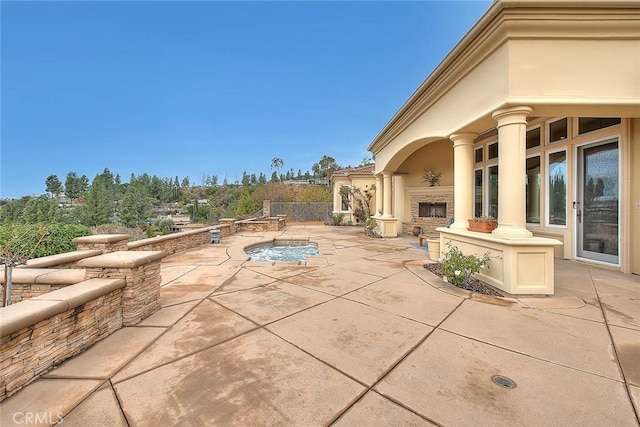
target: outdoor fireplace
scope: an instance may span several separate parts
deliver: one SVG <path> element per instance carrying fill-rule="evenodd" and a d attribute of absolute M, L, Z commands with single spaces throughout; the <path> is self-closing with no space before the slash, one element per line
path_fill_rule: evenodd
<path fill-rule="evenodd" d="M 447 206 L 446 202 L 419 202 L 418 209 L 419 217 L 424 218 L 447 218 Z"/>

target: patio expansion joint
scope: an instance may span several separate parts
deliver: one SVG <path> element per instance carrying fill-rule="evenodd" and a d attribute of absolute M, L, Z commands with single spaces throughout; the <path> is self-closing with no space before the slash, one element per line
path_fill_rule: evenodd
<path fill-rule="evenodd" d="M 385 395 L 374 389 L 377 385 L 389 375 L 408 357 L 430 337 L 449 317 L 459 309 L 466 300 L 463 300 L 453 309 L 429 332 L 421 339 L 419 340 L 410 348 L 375 381 L 369 386 L 365 384 L 366 389 L 362 396 L 341 412 L 337 414 L 335 418 L 331 422 L 332 425 L 334 423 L 345 414 L 365 395 L 369 392 L 374 392 L 387 399 L 427 421 L 440 426 L 441 424 L 417 412 L 413 409 L 398 401 L 389 396 Z"/>
<path fill-rule="evenodd" d="M 620 358 L 617 347 L 614 340 L 610 325 L 608 320 L 606 311 L 601 300 L 596 284 L 592 275 L 591 270 L 587 270 L 591 281 L 604 321 L 605 326 L 608 334 L 616 364 L 625 385 L 625 391 L 632 407 L 636 418 L 636 422 L 640 425 L 640 408 L 636 407 L 631 391 L 631 385 L 627 379 L 624 371 L 620 362 Z"/>
<path fill-rule="evenodd" d="M 116 371 L 111 374 L 108 379 L 111 384 L 112 382 L 112 378 L 125 368 L 141 354 L 154 344 L 157 341 L 166 334 L 179 322 L 190 313 L 203 303 L 208 297 L 204 297 L 197 303 L 183 314 L 169 326 L 163 327 L 159 327 L 165 329 L 164 331 L 146 345 Z M 143 373 L 157 368 L 166 364 L 165 364 L 151 368 L 127 378 L 121 382 L 131 379 Z M 158 328 L 158 326 L 134 326 L 134 328 L 144 328 L 151 327 Z M 176 304 L 172 306 L 189 303 L 189 301 Z M 172 363 L 176 360 L 169 361 L 168 363 Z M 215 301 L 210 301 L 217 304 Z"/>
<path fill-rule="evenodd" d="M 535 360 L 554 365 L 575 371 L 612 381 L 625 385 L 627 383 L 619 378 L 612 378 L 601 374 L 567 365 L 551 360 L 546 359 L 516 350 L 498 345 L 453 331 L 441 327 L 440 330 L 457 336 L 466 339 L 473 341 L 512 353 L 527 357 Z"/>
<path fill-rule="evenodd" d="M 194 351 L 185 353 L 173 359 L 136 373 L 119 381 L 114 384 L 119 384 L 130 380 L 139 376 L 168 365 L 172 364 L 185 358 L 202 352 L 221 345 L 262 328 L 258 325 L 255 327 L 219 342 L 209 345 L 207 345 Z M 128 365 L 128 364 L 112 375 L 110 381 L 111 382 L 114 376 Z M 154 342 L 158 340 L 156 339 L 144 349 L 149 347 Z M 157 338 L 159 339 L 164 333 Z"/>
<path fill-rule="evenodd" d="M 170 284 L 176 280 L 181 278 L 200 267 L 202 265 L 196 265 L 191 269 L 187 271 L 186 271 L 179 276 L 166 283 L 161 285 L 161 288 Z M 160 274 L 162 275 L 162 270 L 161 268 Z"/>
<path fill-rule="evenodd" d="M 121 398 L 114 387 L 114 385 L 111 380 L 110 378 L 108 381 L 109 382 L 109 386 L 112 391 L 113 395 L 115 396 L 116 402 L 121 413 L 122 417 L 125 421 L 127 425 L 127 426 L 131 426 L 131 423 L 129 419 L 127 419 L 126 413 L 122 405 L 122 401 Z"/>

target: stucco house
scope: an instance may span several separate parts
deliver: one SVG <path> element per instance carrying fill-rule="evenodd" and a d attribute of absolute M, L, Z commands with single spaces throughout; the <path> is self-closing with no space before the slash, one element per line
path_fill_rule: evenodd
<path fill-rule="evenodd" d="M 640 273 L 640 3 L 636 0 L 497 0 L 403 105 L 368 147 L 375 159 L 376 215 L 379 230 L 386 238 L 399 235 L 415 222 L 439 230 L 442 249 L 450 241 L 466 253 L 490 252 L 493 258 L 482 279 L 511 294 L 554 294 L 554 257 L 599 264 L 626 273 Z M 490 234 L 467 231 L 467 220 L 482 214 L 497 217 L 499 226 Z M 439 186 L 430 187 L 421 182 L 425 169 L 442 174 Z M 441 227 L 449 216 L 456 219 L 449 228 Z"/>
<path fill-rule="evenodd" d="M 343 215 L 343 222 L 356 224 L 358 222 L 354 212 L 354 206 L 357 206 L 357 202 L 352 195 L 346 194 L 341 189 L 349 187 L 353 187 L 358 188 L 362 191 L 374 188 L 376 182 L 373 174 L 375 170 L 375 165 L 372 164 L 364 166 L 347 168 L 334 171 L 330 179 L 333 189 L 333 215 Z M 370 214 L 375 214 L 375 203 L 371 203 L 370 210 Z"/>

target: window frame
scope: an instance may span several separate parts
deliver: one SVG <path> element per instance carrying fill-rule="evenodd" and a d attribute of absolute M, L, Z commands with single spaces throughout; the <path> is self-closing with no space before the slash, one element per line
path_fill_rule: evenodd
<path fill-rule="evenodd" d="M 539 222 L 537 223 L 526 222 L 526 226 L 537 227 L 542 227 L 544 221 L 542 209 L 543 201 L 543 194 L 545 194 L 544 188 L 545 174 L 545 170 L 543 162 L 543 154 L 539 151 L 528 154 L 525 159 L 525 163 L 529 158 L 537 157 L 539 158 L 540 176 L 540 180 L 538 200 L 538 212 Z M 525 217 L 527 213 L 526 200 L 525 198 Z M 525 197 L 527 196 L 525 189 Z"/>
<path fill-rule="evenodd" d="M 545 169 L 544 173 L 545 183 L 544 182 L 546 196 L 544 201 L 545 207 L 544 226 L 546 227 L 560 229 L 569 229 L 569 176 L 569 151 L 567 146 L 562 146 L 557 149 L 551 150 L 547 150 L 545 153 L 545 161 L 544 165 Z M 550 156 L 560 152 L 565 152 L 565 224 L 550 224 L 550 210 L 551 206 L 550 199 L 551 194 L 550 177 L 551 170 L 550 165 Z"/>

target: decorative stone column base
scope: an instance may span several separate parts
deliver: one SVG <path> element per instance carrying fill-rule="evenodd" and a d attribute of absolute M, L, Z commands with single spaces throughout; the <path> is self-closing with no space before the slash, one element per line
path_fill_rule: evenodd
<path fill-rule="evenodd" d="M 378 217 L 380 218 L 375 218 L 376 220 L 378 231 L 382 238 L 397 237 L 398 233 L 397 231 L 398 225 L 398 218 L 392 218 Z"/>

